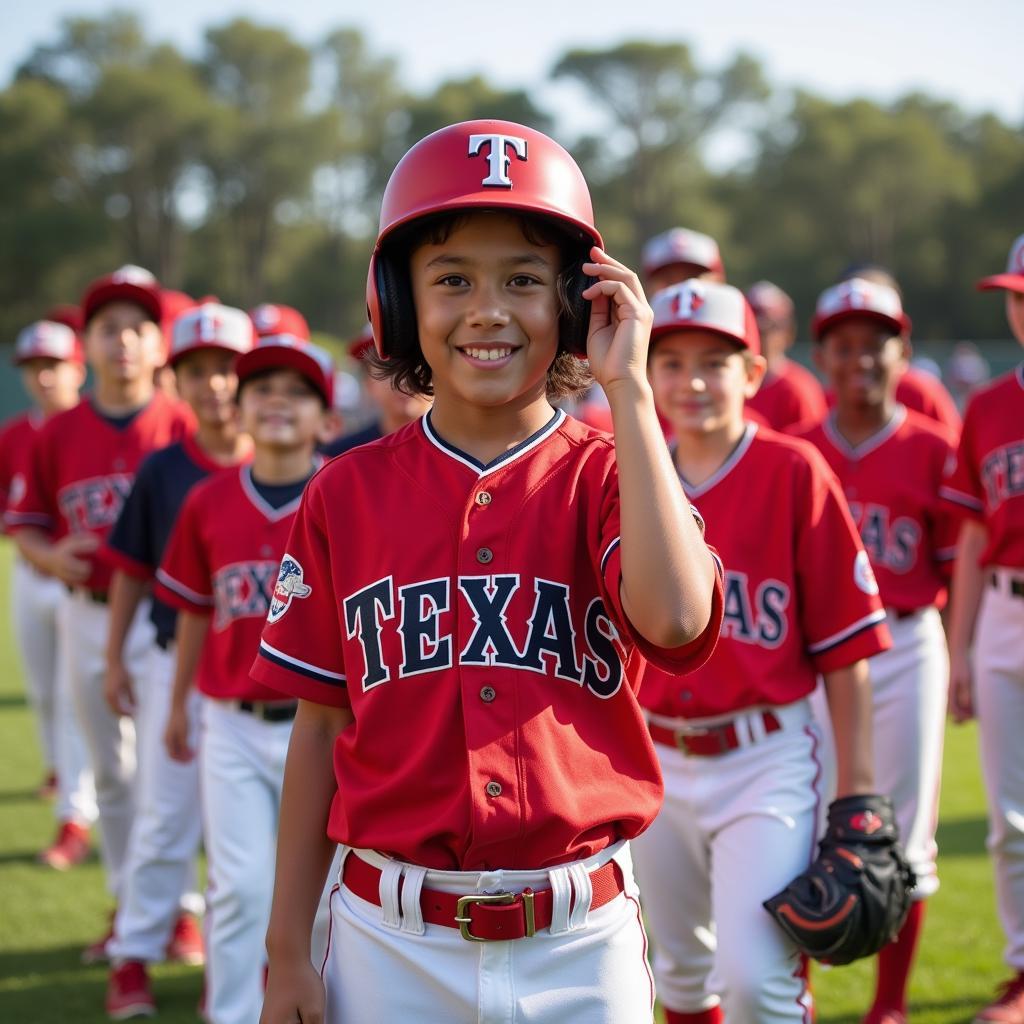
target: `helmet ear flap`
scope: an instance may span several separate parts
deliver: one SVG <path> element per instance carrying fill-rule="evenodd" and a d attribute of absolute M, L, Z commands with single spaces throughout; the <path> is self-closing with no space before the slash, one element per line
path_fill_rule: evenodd
<path fill-rule="evenodd" d="M 376 254 L 374 262 L 375 285 L 380 332 L 378 348 L 382 359 L 402 354 L 417 334 L 417 329 L 411 283 L 406 261 L 400 259 L 396 261 L 385 247 Z"/>

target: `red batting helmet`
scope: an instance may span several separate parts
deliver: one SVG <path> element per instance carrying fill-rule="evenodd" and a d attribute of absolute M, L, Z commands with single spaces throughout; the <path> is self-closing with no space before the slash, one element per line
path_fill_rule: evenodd
<path fill-rule="evenodd" d="M 540 131 L 518 124 L 495 119 L 456 123 L 427 136 L 408 151 L 393 171 L 383 195 L 379 232 L 370 265 L 367 286 L 367 306 L 378 354 L 387 358 L 402 337 L 415 337 L 414 310 L 408 276 L 408 252 L 396 252 L 396 241 L 405 226 L 432 215 L 469 209 L 498 209 L 539 215 L 556 221 L 579 245 L 579 261 L 588 259 L 590 246 L 604 244 L 595 226 L 589 190 L 580 169 L 567 151 Z M 590 305 L 581 299 L 562 329 L 563 345 L 574 352 L 585 352 Z M 580 271 L 579 292 L 591 282 Z"/>

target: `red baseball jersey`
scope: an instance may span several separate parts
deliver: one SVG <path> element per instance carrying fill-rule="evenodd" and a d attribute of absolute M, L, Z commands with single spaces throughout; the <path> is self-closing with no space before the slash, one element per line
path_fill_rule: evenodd
<path fill-rule="evenodd" d="M 282 701 L 281 693 L 251 679 L 249 672 L 269 610 L 289 532 L 301 499 L 297 498 L 277 509 L 266 502 L 254 486 L 249 464 L 236 471 L 224 470 L 199 483 L 188 493 L 157 573 L 155 595 L 173 607 L 200 615 L 213 615 L 197 672 L 196 685 L 201 692 L 216 699 Z"/>
<path fill-rule="evenodd" d="M 884 605 L 902 613 L 930 605 L 944 606 L 947 598 L 947 585 L 956 551 L 958 519 L 939 495 L 945 475 L 955 456 L 955 438 L 939 423 L 898 405 L 890 422 L 873 437 L 853 447 L 839 433 L 832 414 L 802 435 L 820 450 L 839 479 L 877 579 Z"/>
<path fill-rule="evenodd" d="M 702 668 L 683 678 L 649 664 L 640 693 L 643 706 L 660 715 L 693 719 L 716 716 L 754 706 L 786 705 L 813 692 L 817 674 L 837 670 L 892 646 L 876 584 L 834 476 L 817 451 L 808 444 L 748 422 L 743 438 L 721 468 L 700 486 L 683 482 L 687 494 L 707 521 L 707 537 L 720 553 L 725 567 L 725 607 L 720 639 L 714 654 Z M 771 494 L 756 523 L 737 524 L 737 510 L 750 507 L 751 494 Z"/>
<path fill-rule="evenodd" d="M 27 472 L 24 495 L 8 510 L 6 521 L 10 530 L 34 526 L 51 532 L 56 540 L 68 534 L 91 533 L 104 540 L 113 525 L 132 486 L 136 470 L 146 454 L 182 438 L 193 421 L 190 413 L 158 390 L 149 403 L 128 420 L 115 423 L 98 412 L 88 399 L 46 421 L 37 435 Z M 99 555 L 92 558 L 92 570 L 83 587 L 104 592 L 109 586 L 113 567 Z"/>
<path fill-rule="evenodd" d="M 3 514 L 23 496 L 26 484 L 26 472 L 30 463 L 32 446 L 43 422 L 42 414 L 32 411 L 10 418 L 0 429 L 0 507 Z"/>
<path fill-rule="evenodd" d="M 327 830 L 335 841 L 388 853 L 436 869 L 540 868 L 591 855 L 619 839 L 634 837 L 652 821 L 662 802 L 662 780 L 636 692 L 646 657 L 682 674 L 702 664 L 714 649 L 722 614 L 721 582 L 716 584 L 711 622 L 701 636 L 680 650 L 660 650 L 641 639 L 625 617 L 620 599 L 619 496 L 613 440 L 559 411 L 538 433 L 486 466 L 443 441 L 427 417 L 330 462 L 309 484 L 290 539 L 253 674 L 258 680 L 301 698 L 351 710 L 356 721 L 337 740 L 334 759 L 338 786 Z"/>
<path fill-rule="evenodd" d="M 919 413 L 945 426 L 957 438 L 961 428 L 961 418 L 953 399 L 941 381 L 935 375 L 910 366 L 900 379 L 897 387 L 896 400 L 911 410 Z"/>
<path fill-rule="evenodd" d="M 1024 363 L 1014 370 L 974 393 L 967 407 L 955 466 L 942 489 L 942 495 L 963 513 L 984 523 L 988 533 L 988 544 L 982 555 L 981 565 L 1024 569 Z"/>
<path fill-rule="evenodd" d="M 745 402 L 747 411 L 752 410 L 760 415 L 768 426 L 777 431 L 785 431 L 797 425 L 821 421 L 827 411 L 823 389 L 814 374 L 798 363 L 786 358 L 779 370 L 767 376 L 756 394 Z"/>

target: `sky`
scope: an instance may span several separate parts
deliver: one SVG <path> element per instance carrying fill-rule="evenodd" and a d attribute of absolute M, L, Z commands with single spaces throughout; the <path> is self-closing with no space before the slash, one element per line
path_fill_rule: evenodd
<path fill-rule="evenodd" d="M 425 90 L 444 79 L 479 72 L 499 85 L 526 88 L 557 107 L 559 91 L 545 82 L 556 59 L 570 48 L 605 48 L 627 39 L 687 41 L 702 66 L 719 67 L 741 49 L 761 59 L 771 83 L 781 88 L 803 86 L 838 100 L 859 95 L 885 101 L 915 88 L 957 102 L 971 112 L 992 111 L 1014 124 L 1024 124 L 1024 0 L 864 0 L 855 4 L 835 0 L 591 0 L 563 4 L 557 0 L 426 0 L 375 0 L 359 3 L 318 0 L 221 0 L 146 0 L 120 4 L 95 0 L 1 0 L 0 83 L 6 83 L 33 46 L 55 39 L 63 16 L 96 16 L 115 6 L 139 13 L 152 39 L 172 41 L 187 52 L 198 52 L 204 28 L 240 16 L 283 27 L 309 45 L 337 26 L 361 28 L 375 52 L 396 56 L 406 85 Z"/>

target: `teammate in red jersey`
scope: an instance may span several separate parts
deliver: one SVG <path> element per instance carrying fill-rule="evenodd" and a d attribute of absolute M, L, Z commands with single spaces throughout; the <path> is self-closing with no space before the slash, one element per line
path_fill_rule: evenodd
<path fill-rule="evenodd" d="M 640 692 L 665 779 L 667 803 L 653 825 L 635 844 L 638 873 L 655 944 L 655 973 L 668 1024 L 714 1024 L 721 1021 L 804 1021 L 810 1010 L 799 954 L 760 905 L 807 867 L 814 854 L 821 789 L 820 739 L 808 699 L 822 673 L 837 737 L 839 796 L 872 791 L 870 693 L 866 660 L 890 644 L 876 585 L 833 475 L 812 447 L 745 420 L 744 403 L 765 372 L 754 314 L 737 288 L 712 282 L 688 281 L 655 295 L 649 373 L 657 404 L 673 427 L 672 455 L 683 487 L 708 522 L 708 535 L 726 564 L 725 613 L 718 649 L 703 667 L 685 679 L 649 665 Z M 735 511 L 769 489 L 773 498 L 757 529 L 736 528 Z M 770 856 L 751 857 L 751 850 L 770 850 Z"/>
<path fill-rule="evenodd" d="M 203 962 L 203 940 L 195 917 L 204 907 L 196 888 L 195 864 L 200 838 L 198 770 L 196 764 L 170 760 L 163 741 L 173 679 L 176 612 L 158 598 L 151 599 L 150 617 L 156 635 L 143 677 L 134 677 L 123 661 L 125 642 L 138 607 L 146 597 L 185 498 L 196 482 L 249 458 L 252 441 L 238 429 L 234 360 L 253 346 L 254 326 L 245 312 L 208 301 L 181 313 L 172 325 L 169 364 L 176 374 L 176 391 L 194 412 L 199 427 L 194 435 L 151 454 L 140 467 L 129 496 L 107 541 L 105 556 L 116 567 L 111 585 L 110 626 L 107 649 L 106 697 L 114 713 L 131 715 L 136 727 L 139 765 L 136 814 L 131 831 L 125 881 L 109 950 L 111 966 L 105 1009 L 114 1020 L 156 1011 L 145 965 L 164 959 L 195 964 Z"/>
<path fill-rule="evenodd" d="M 895 399 L 908 354 L 909 323 L 897 291 L 884 284 L 853 277 L 825 291 L 819 299 L 813 324 L 818 364 L 836 394 L 836 407 L 824 421 L 802 435 L 817 446 L 838 476 L 878 581 L 893 637 L 893 648 L 870 663 L 873 703 L 875 774 L 879 789 L 892 798 L 905 850 L 917 877 L 913 907 L 897 939 L 879 953 L 876 993 L 867 1024 L 900 1024 L 905 1020 L 907 987 L 923 923 L 925 899 L 937 890 L 935 833 L 949 664 L 939 611 L 947 600 L 947 585 L 955 553 L 957 522 L 939 496 L 944 474 L 955 453 L 956 438 L 935 421 L 909 410 Z"/>
<path fill-rule="evenodd" d="M 39 854 L 40 862 L 62 870 L 81 862 L 89 851 L 89 828 L 96 816 L 94 787 L 66 686 L 59 680 L 57 614 L 64 588 L 60 581 L 39 571 L 19 554 L 15 559 L 11 577 L 12 593 L 11 607 L 15 642 L 22 660 L 30 702 L 36 715 L 46 772 L 40 794 L 56 796 L 55 814 L 59 828 L 54 842 Z M 4 511 L 22 496 L 33 443 L 46 419 L 77 404 L 85 376 L 81 343 L 73 327 L 55 320 L 45 320 L 26 327 L 17 337 L 13 359 L 34 408 L 11 419 L 0 430 L 0 492 Z"/>
<path fill-rule="evenodd" d="M 301 698 L 285 776 L 264 1024 L 323 1019 L 333 1024 L 409 1019 L 431 1022 L 528 1015 L 536 1022 L 650 1020 L 653 995 L 626 842 L 649 824 L 661 801 L 660 774 L 635 693 L 645 656 L 683 672 L 703 662 L 714 647 L 721 616 L 721 590 L 713 560 L 672 472 L 644 372 L 651 313 L 635 274 L 603 253 L 583 175 L 564 149 L 537 131 L 504 121 L 477 121 L 450 126 L 422 140 L 400 161 L 386 189 L 367 291 L 381 371 L 408 389 L 435 395 L 433 408 L 422 420 L 332 460 L 310 484 L 294 526 L 253 674 L 257 680 Z M 587 383 L 577 355 L 585 352 L 613 407 L 615 441 L 555 411 L 549 401 Z M 337 843 L 344 857 L 324 986 L 309 960 L 309 918 Z"/>
<path fill-rule="evenodd" d="M 954 573 L 949 635 L 951 663 L 951 711 L 959 721 L 977 714 L 981 737 L 981 755 L 989 809 L 988 847 L 994 860 L 999 914 L 1007 940 L 1005 958 L 1014 974 L 997 999 L 974 1018 L 978 1024 L 1024 1024 L 1024 745 L 1020 742 L 1024 721 L 1024 437 L 1024 364 L 976 392 L 968 404 L 955 468 L 942 493 L 965 515 Z M 1016 339 L 1024 346 L 1024 238 L 1022 234 L 1013 244 L 1006 273 L 984 279 L 978 287 L 1004 290 L 1008 323 Z"/>
<path fill-rule="evenodd" d="M 822 388 L 814 374 L 786 356 L 796 337 L 796 323 L 793 301 L 782 289 L 768 281 L 758 281 L 747 290 L 746 296 L 756 317 L 766 369 L 764 379 L 754 395 L 747 399 L 746 408 L 759 414 L 773 430 L 784 432 L 799 425 L 818 421 L 825 415 L 827 408 Z"/>
<path fill-rule="evenodd" d="M 200 692 L 198 758 L 209 875 L 206 927 L 208 964 L 205 1015 L 210 1024 L 252 1024 L 259 1015 L 264 973 L 263 939 L 269 914 L 281 780 L 296 702 L 248 677 L 263 623 L 276 598 L 275 586 L 286 540 L 305 484 L 319 460 L 313 454 L 331 404 L 333 368 L 327 354 L 293 336 L 275 334 L 238 359 L 240 427 L 253 437 L 253 463 L 200 482 L 187 496 L 158 573 L 157 596 L 179 610 L 175 678 L 165 738 L 172 759 L 190 761 L 196 723 L 190 720 L 189 694 L 194 685 Z"/>
<path fill-rule="evenodd" d="M 134 806 L 135 739 L 132 724 L 111 713 L 104 698 L 105 649 L 109 620 L 107 601 L 112 567 L 97 555 L 132 485 L 136 468 L 147 453 L 182 437 L 190 424 L 192 415 L 154 388 L 154 371 L 162 358 L 160 289 L 152 275 L 130 266 L 91 283 L 83 298 L 84 350 L 95 380 L 86 401 L 49 419 L 39 433 L 26 479 L 25 491 L 7 515 L 21 553 L 40 570 L 62 581 L 68 588 L 60 610 L 60 649 L 77 717 L 84 736 L 95 781 L 103 855 L 109 890 L 117 900 L 123 881 L 122 871 Z M 140 671 L 153 638 L 146 614 L 140 608 L 127 645 L 127 660 Z M 86 950 L 87 960 L 105 956 L 105 939 Z"/>

